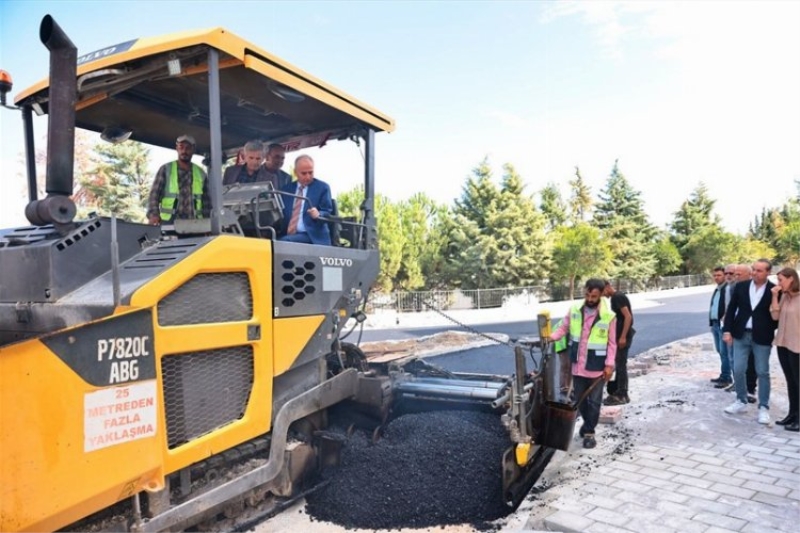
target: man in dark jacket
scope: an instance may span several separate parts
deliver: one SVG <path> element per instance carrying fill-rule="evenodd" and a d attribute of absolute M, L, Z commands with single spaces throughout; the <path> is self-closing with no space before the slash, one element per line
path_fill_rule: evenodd
<path fill-rule="evenodd" d="M 225 171 L 223 177 L 223 186 L 232 185 L 237 183 L 272 182 L 274 189 L 279 189 L 280 185 L 267 171 L 262 164 L 264 157 L 264 151 L 263 144 L 259 141 L 256 140 L 247 142 L 243 148 L 244 162 L 241 164 L 228 167 Z"/>
<path fill-rule="evenodd" d="M 719 377 L 710 380 L 716 384 L 716 388 L 724 388 L 732 384 L 732 372 L 728 354 L 727 344 L 722 341 L 722 328 L 721 321 L 725 313 L 727 296 L 727 289 L 728 285 L 725 280 L 725 275 L 726 269 L 720 265 L 714 268 L 712 275 L 716 286 L 711 298 L 709 306 L 709 322 L 714 340 L 715 348 L 720 356 L 721 366 Z"/>
<path fill-rule="evenodd" d="M 752 265 L 752 279 L 748 282 L 740 282 L 733 288 L 729 305 L 724 318 L 723 333 L 723 340 L 734 349 L 734 381 L 737 400 L 724 411 L 733 414 L 745 412 L 748 406 L 745 376 L 748 358 L 752 351 L 758 382 L 758 422 L 764 424 L 770 423 L 769 410 L 770 379 L 769 374 L 769 357 L 777 323 L 771 316 L 769 309 L 773 284 L 766 279 L 771 270 L 771 262 L 762 258 Z"/>

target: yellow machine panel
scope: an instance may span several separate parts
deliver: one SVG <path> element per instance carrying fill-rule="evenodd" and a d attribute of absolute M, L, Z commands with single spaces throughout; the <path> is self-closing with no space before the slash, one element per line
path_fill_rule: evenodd
<path fill-rule="evenodd" d="M 142 490 L 158 490 L 164 486 L 164 476 L 270 430 L 273 365 L 271 254 L 270 242 L 223 235 L 210 240 L 189 256 L 144 285 L 115 316 L 45 337 L 0 348 L 0 442 L 3 460 L 0 470 L 0 531 L 56 529 Z M 206 415 L 192 427 L 195 413 Z M 301 339 L 294 358 L 302 347 Z"/>

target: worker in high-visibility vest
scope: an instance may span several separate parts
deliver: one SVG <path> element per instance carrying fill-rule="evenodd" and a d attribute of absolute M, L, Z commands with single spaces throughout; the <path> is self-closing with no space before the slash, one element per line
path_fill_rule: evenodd
<path fill-rule="evenodd" d="M 603 391 L 603 387 L 597 380 L 602 379 L 608 382 L 613 374 L 617 347 L 616 338 L 616 315 L 611 309 L 607 300 L 602 297 L 605 285 L 604 280 L 598 279 L 589 279 L 585 286 L 585 300 L 573 305 L 551 336 L 551 341 L 559 341 L 569 334 L 569 351 L 572 364 L 573 390 L 576 401 L 583 397 L 585 392 L 589 391 L 578 407 L 582 420 L 582 425 L 579 431 L 585 448 L 592 448 L 596 447 L 595 428 L 599 419 Z"/>
<path fill-rule="evenodd" d="M 202 168 L 192 162 L 196 144 L 194 138 L 189 135 L 180 135 L 176 141 L 177 160 L 165 164 L 160 167 L 155 178 L 150 192 L 147 215 L 148 221 L 154 225 L 172 222 L 176 219 L 193 219 L 210 218 L 211 204 L 206 173 Z"/>

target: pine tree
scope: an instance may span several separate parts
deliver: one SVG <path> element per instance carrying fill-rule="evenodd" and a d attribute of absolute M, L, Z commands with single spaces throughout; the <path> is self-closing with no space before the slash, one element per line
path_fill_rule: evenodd
<path fill-rule="evenodd" d="M 716 201 L 710 198 L 706 186 L 701 182 L 684 202 L 676 213 L 670 226 L 672 240 L 681 255 L 683 261 L 682 272 L 685 274 L 702 272 L 709 258 L 719 258 L 720 262 L 725 262 L 726 254 L 731 252 L 730 248 L 732 240 L 732 235 L 726 233 L 722 227 L 720 217 L 713 212 Z M 716 251 L 712 251 L 702 248 L 709 246 Z"/>
<path fill-rule="evenodd" d="M 545 220 L 542 214 L 537 211 L 532 198 L 524 194 L 524 189 L 521 178 L 511 164 L 505 164 L 503 177 L 499 195 L 489 221 L 487 236 L 492 237 L 484 240 L 488 247 L 488 260 L 491 261 L 494 287 L 524 286 L 534 284 L 545 277 L 548 265 L 546 250 Z"/>
<path fill-rule="evenodd" d="M 487 218 L 495 203 L 499 194 L 497 187 L 493 180 L 492 172 L 486 157 L 472 171 L 472 175 L 468 177 L 462 189 L 462 196 L 455 201 L 454 213 L 473 221 L 481 228 L 488 227 Z"/>
<path fill-rule="evenodd" d="M 619 169 L 617 160 L 615 162 L 605 187 L 600 193 L 598 202 L 595 207 L 593 225 L 600 230 L 603 239 L 607 241 L 612 251 L 613 257 L 609 276 L 641 280 L 650 279 L 655 273 L 655 258 L 653 246 L 657 230 L 650 222 L 644 208 L 640 192 L 633 189 Z"/>
<path fill-rule="evenodd" d="M 139 142 L 127 141 L 116 145 L 102 143 L 94 145 L 94 167 L 81 178 L 81 186 L 84 190 L 82 208 L 93 209 L 99 214 L 105 216 L 115 215 L 125 220 L 141 222 L 145 220 L 150 185 L 152 180 L 149 169 L 149 148 Z"/>
<path fill-rule="evenodd" d="M 567 218 L 567 209 L 560 192 L 556 184 L 549 182 L 540 192 L 540 208 L 541 212 L 545 218 L 548 230 L 553 231 L 564 224 Z"/>

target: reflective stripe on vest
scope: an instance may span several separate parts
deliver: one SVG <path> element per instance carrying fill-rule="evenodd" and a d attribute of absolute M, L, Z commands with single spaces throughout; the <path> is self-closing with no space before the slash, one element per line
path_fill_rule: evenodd
<path fill-rule="evenodd" d="M 568 338 L 565 334 L 562 338 L 555 342 L 554 351 L 557 353 L 567 350 L 567 342 Z M 556 324 L 555 328 L 556 330 L 560 327 L 563 319 Z"/>
<path fill-rule="evenodd" d="M 605 299 L 601 299 L 599 307 L 599 317 L 595 322 L 590 331 L 589 337 L 587 340 L 587 356 L 604 356 L 607 352 L 608 335 L 609 335 L 611 321 L 615 318 L 615 314 L 609 308 Z M 573 344 L 573 350 L 577 355 L 577 347 L 580 342 L 583 326 L 583 311 L 582 304 L 575 304 L 570 311 L 570 337 Z"/>
<path fill-rule="evenodd" d="M 179 193 L 178 174 L 178 163 L 176 161 L 171 163 L 170 170 L 160 208 L 160 217 L 163 222 L 168 222 L 172 220 L 177 202 Z M 192 163 L 192 188 L 195 210 L 195 218 L 199 219 L 203 217 L 202 211 L 203 205 L 202 201 L 204 180 L 201 169 L 196 165 Z"/>

